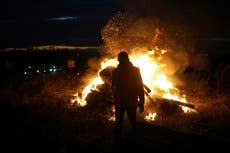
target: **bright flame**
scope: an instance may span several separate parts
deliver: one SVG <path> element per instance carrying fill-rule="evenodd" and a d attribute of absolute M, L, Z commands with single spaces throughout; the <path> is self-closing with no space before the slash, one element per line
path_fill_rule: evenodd
<path fill-rule="evenodd" d="M 142 76 L 143 82 L 147 85 L 151 85 L 152 79 L 153 78 L 155 73 L 156 73 L 156 70 L 160 67 L 152 57 L 151 59 L 151 53 L 149 54 L 136 55 L 132 56 L 131 54 L 130 59 L 131 61 L 134 65 L 139 67 L 140 69 L 141 74 Z"/>
<path fill-rule="evenodd" d="M 144 54 L 130 54 L 130 60 L 134 65 L 139 67 L 141 72 L 142 77 L 144 84 L 148 86 L 151 90 L 150 96 L 154 98 L 154 96 L 160 97 L 162 98 L 174 100 L 186 103 L 186 99 L 184 94 L 181 97 L 179 90 L 175 87 L 174 87 L 172 82 L 168 79 L 166 74 L 160 69 L 167 66 L 167 64 L 161 63 L 159 58 L 155 58 L 155 52 L 156 51 L 153 50 L 149 51 Z M 96 90 L 97 85 L 102 84 L 103 84 L 103 81 L 101 80 L 99 75 L 95 77 L 94 77 L 90 83 L 86 86 L 82 92 L 82 96 L 79 96 L 79 94 L 75 94 L 76 98 L 71 100 L 73 103 L 77 102 L 80 106 L 84 106 L 87 104 L 85 99 L 87 95 L 92 91 L 90 90 Z M 103 69 L 109 66 L 113 66 L 116 67 L 118 63 L 117 59 L 109 59 L 105 58 L 101 63 L 101 67 L 100 67 L 98 72 L 99 72 Z M 145 120 L 154 120 L 156 115 L 156 113 L 151 113 L 145 117 Z M 189 108 L 183 106 L 182 109 L 185 113 L 189 111 Z M 166 53 L 166 49 L 159 52 L 162 54 Z"/>
<path fill-rule="evenodd" d="M 72 99 L 71 102 L 73 103 L 77 102 L 80 106 L 85 106 L 87 104 L 85 99 L 87 96 L 91 91 L 92 90 L 96 90 L 97 85 L 102 84 L 103 84 L 103 82 L 100 77 L 97 77 L 95 78 L 86 86 L 82 92 L 82 94 L 80 97 L 78 93 L 73 95 L 77 98 Z"/>
<path fill-rule="evenodd" d="M 101 67 L 99 71 L 109 66 L 116 66 L 118 63 L 117 59 L 106 59 L 108 58 L 104 59 L 101 63 Z"/>
<path fill-rule="evenodd" d="M 152 121 L 155 120 L 157 113 L 149 113 L 149 115 L 145 116 L 145 118 L 144 119 L 148 121 Z"/>
<path fill-rule="evenodd" d="M 178 97 L 178 95 L 172 95 L 167 93 L 165 94 L 161 97 L 168 99 L 176 100 L 184 103 L 187 103 L 185 97 L 185 95 L 182 95 L 182 97 Z M 188 112 L 189 110 L 189 108 L 182 106 L 182 110 L 185 112 Z"/>
<path fill-rule="evenodd" d="M 153 84 L 161 89 L 165 91 L 166 91 L 170 92 L 168 91 L 173 88 L 173 86 L 171 82 L 167 80 L 167 77 L 163 74 L 158 74 L 160 75 L 156 78 L 157 79 L 153 81 Z"/>

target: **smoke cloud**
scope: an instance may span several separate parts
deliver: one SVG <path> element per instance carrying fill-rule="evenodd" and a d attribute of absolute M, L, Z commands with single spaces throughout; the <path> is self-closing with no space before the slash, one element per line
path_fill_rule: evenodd
<path fill-rule="evenodd" d="M 115 16 L 113 16 L 105 27 L 102 31 L 102 38 L 104 42 L 104 52 L 114 58 L 115 58 L 120 51 L 124 50 L 129 53 L 132 54 L 146 53 L 146 51 L 155 50 L 156 45 L 160 50 L 164 49 L 168 51 L 169 55 L 162 60 L 168 65 L 169 69 L 168 71 L 170 75 L 178 71 L 184 70 L 188 65 L 189 61 L 188 54 L 191 50 L 190 49 L 192 48 L 187 46 L 191 43 L 185 41 L 186 38 L 182 29 L 180 27 L 180 31 L 176 31 L 175 29 L 171 30 L 166 29 L 163 27 L 161 27 L 156 18 L 145 16 L 147 17 L 143 17 L 137 16 L 127 13 L 118 12 Z"/>
<path fill-rule="evenodd" d="M 212 34 L 216 28 L 216 17 L 213 13 L 213 4 L 206 0 L 197 1 L 187 0 L 189 1 L 171 0 L 119 0 L 118 2 L 122 9 L 113 16 L 102 30 L 102 36 L 104 51 L 108 55 L 115 57 L 120 51 L 124 50 L 130 53 L 139 50 L 136 48 L 146 48 L 139 51 L 151 50 L 156 46 L 169 51 L 170 53 L 163 61 L 167 63 L 169 74 L 172 74 L 182 72 L 190 65 L 201 67 L 199 64 L 194 64 L 190 57 L 196 57 L 197 51 L 195 47 L 197 42 L 197 38 L 204 36 L 212 30 Z M 199 63 L 203 64 L 201 68 L 205 68 L 204 64 L 201 59 Z M 157 36 L 157 40 L 155 40 L 156 34 Z"/>

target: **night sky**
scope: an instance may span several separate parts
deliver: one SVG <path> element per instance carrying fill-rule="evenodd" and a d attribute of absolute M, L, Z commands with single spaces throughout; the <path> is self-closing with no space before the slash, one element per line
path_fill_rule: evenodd
<path fill-rule="evenodd" d="M 123 10 L 144 15 L 151 15 L 164 20 L 184 20 L 192 26 L 200 28 L 201 35 L 211 37 L 230 37 L 230 31 L 228 28 L 230 24 L 229 13 L 230 15 L 229 6 L 226 0 L 189 0 L 185 1 L 177 0 L 101 0 L 23 0 L 8 0 L 6 1 L 2 1 L 0 7 L 0 34 L 1 47 L 13 47 L 28 46 L 50 44 L 81 45 L 97 45 L 101 43 L 101 28 L 108 22 L 109 18 L 119 10 Z"/>
<path fill-rule="evenodd" d="M 26 46 L 55 44 L 76 45 L 96 45 L 101 43 L 100 37 L 100 31 L 102 27 L 106 24 L 111 16 L 117 11 L 117 7 L 115 3 L 111 0 L 40 0 L 36 0 L 32 1 L 26 0 L 19 1 L 15 0 L 8 0 L 10 1 L 1 2 L 0 9 L 0 32 L 1 34 L 0 39 L 2 47 L 22 47 Z"/>

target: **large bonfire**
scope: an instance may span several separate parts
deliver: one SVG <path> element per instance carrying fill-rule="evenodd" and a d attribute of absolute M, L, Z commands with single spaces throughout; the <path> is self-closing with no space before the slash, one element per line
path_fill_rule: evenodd
<path fill-rule="evenodd" d="M 102 37 L 105 44 L 104 45 L 105 55 L 101 59 L 97 71 L 97 73 L 88 77 L 87 83 L 82 90 L 77 92 L 71 102 L 82 107 L 87 105 L 87 98 L 89 94 L 95 91 L 99 93 L 102 92 L 100 86 L 104 85 L 108 87 L 107 94 L 109 93 L 111 82 L 110 77 L 112 68 L 116 67 L 118 63 L 116 55 L 119 51 L 124 50 L 128 52 L 130 56 L 130 61 L 136 66 L 140 68 L 141 74 L 144 82 L 146 99 L 144 120 L 154 120 L 158 113 L 156 107 L 159 101 L 173 102 L 178 105 L 182 112 L 187 113 L 193 111 L 194 107 L 186 101 L 186 95 L 179 90 L 176 86 L 179 81 L 174 74 L 185 66 L 187 61 L 185 52 L 174 52 L 171 50 L 165 49 L 160 46 L 159 39 L 161 32 L 159 28 L 151 26 L 146 20 L 139 20 L 135 22 L 122 13 L 118 13 L 109 21 L 102 31 Z M 175 60 L 178 56 L 183 59 L 181 65 Z M 101 73 L 103 72 L 107 72 L 107 74 Z M 108 95 L 109 98 L 112 95 Z"/>

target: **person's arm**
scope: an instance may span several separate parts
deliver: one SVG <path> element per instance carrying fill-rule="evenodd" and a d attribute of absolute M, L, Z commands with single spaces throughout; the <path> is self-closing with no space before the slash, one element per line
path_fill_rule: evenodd
<path fill-rule="evenodd" d="M 143 112 L 144 110 L 145 99 L 144 92 L 144 87 L 142 78 L 139 68 L 138 70 L 138 74 L 137 72 L 138 80 L 138 91 L 139 99 L 138 106 L 139 112 Z"/>

